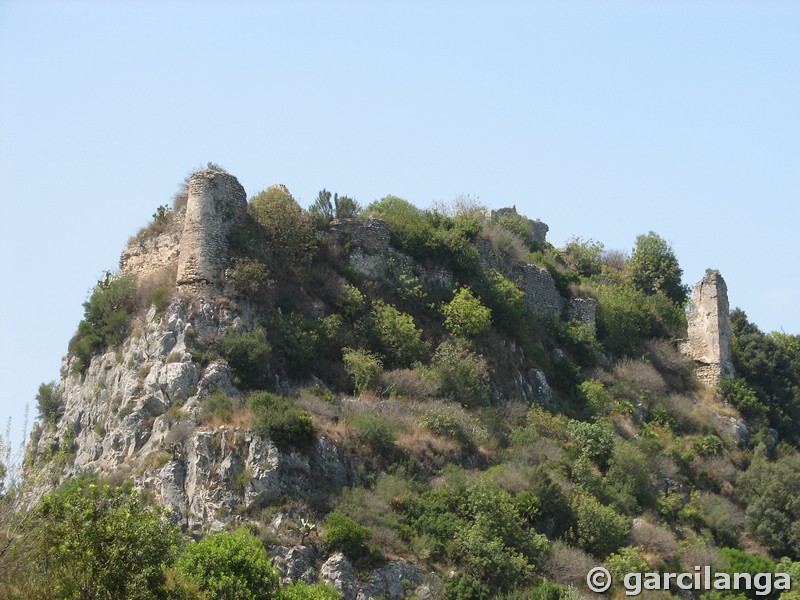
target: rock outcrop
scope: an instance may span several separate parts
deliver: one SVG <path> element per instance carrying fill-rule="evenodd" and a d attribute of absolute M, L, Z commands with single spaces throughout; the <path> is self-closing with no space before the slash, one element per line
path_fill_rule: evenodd
<path fill-rule="evenodd" d="M 690 311 L 688 315 L 688 339 L 684 347 L 685 353 L 695 362 L 698 379 L 708 386 L 715 386 L 720 379 L 733 379 L 734 373 L 730 347 L 732 337 L 731 332 L 727 286 L 719 271 L 708 269 L 704 278 L 697 283 L 695 287 Z"/>

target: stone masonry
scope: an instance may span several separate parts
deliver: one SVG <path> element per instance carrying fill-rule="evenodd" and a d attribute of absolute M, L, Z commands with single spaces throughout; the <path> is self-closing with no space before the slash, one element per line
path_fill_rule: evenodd
<path fill-rule="evenodd" d="M 193 174 L 190 178 L 188 186 L 188 198 L 183 233 L 181 238 L 177 277 L 177 284 L 205 283 L 214 284 L 220 280 L 224 273 L 228 260 L 228 236 L 233 228 L 241 224 L 246 214 L 247 203 L 245 190 L 235 177 L 223 171 L 212 169 L 204 169 Z"/>
<path fill-rule="evenodd" d="M 715 386 L 720 379 L 732 379 L 734 375 L 730 346 L 731 342 L 731 334 L 727 286 L 719 271 L 708 269 L 703 279 L 695 285 L 692 306 L 688 318 L 688 341 L 685 352 L 695 361 L 698 379 L 709 386 Z"/>

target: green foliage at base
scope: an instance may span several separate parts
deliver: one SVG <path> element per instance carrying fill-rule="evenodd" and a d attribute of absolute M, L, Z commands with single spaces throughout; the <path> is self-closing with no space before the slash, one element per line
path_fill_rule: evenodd
<path fill-rule="evenodd" d="M 306 450 L 316 441 L 316 432 L 308 412 L 295 409 L 287 398 L 267 392 L 260 392 L 248 397 L 247 406 L 252 413 L 252 427 L 255 432 L 270 439 L 277 445 L 281 447 L 295 447 L 301 450 Z"/>
<path fill-rule="evenodd" d="M 176 570 L 189 579 L 197 582 L 208 597 L 230 600 L 267 600 L 280 598 L 280 580 L 278 571 L 271 563 L 261 542 L 246 530 L 241 529 L 234 533 L 219 533 L 208 535 L 199 541 L 190 543 L 183 549 L 176 562 Z"/>
<path fill-rule="evenodd" d="M 353 560 L 358 560 L 366 557 L 371 553 L 367 543 L 372 537 L 370 530 L 347 516 L 335 512 L 328 515 L 326 522 L 323 543 L 327 551 L 341 552 Z"/>
<path fill-rule="evenodd" d="M 24 526 L 24 543 L 12 547 L 2 566 L 5 578 L 20 575 L 17 579 L 26 596 L 64 599 L 81 598 L 119 598 L 142 599 L 165 598 L 163 564 L 171 562 L 180 540 L 177 528 L 168 523 L 160 510 L 148 508 L 130 487 L 116 487 L 90 478 L 77 478 L 59 490 L 46 495 Z M 24 565 L 37 565 L 34 570 Z"/>
<path fill-rule="evenodd" d="M 269 368 L 269 360 L 272 354 L 272 348 L 267 339 L 266 333 L 263 328 L 257 327 L 251 330 L 239 333 L 231 331 L 222 342 L 222 354 L 232 368 L 239 383 L 246 388 L 253 389 L 260 387 L 265 383 L 265 378 Z"/>

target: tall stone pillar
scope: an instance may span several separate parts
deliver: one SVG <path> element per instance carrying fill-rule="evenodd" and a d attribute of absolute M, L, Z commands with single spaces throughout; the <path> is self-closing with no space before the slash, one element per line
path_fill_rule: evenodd
<path fill-rule="evenodd" d="M 204 283 L 214 284 L 220 281 L 228 264 L 229 258 L 229 249 L 228 238 L 232 229 L 242 224 L 247 211 L 247 203 L 245 190 L 234 176 L 223 171 L 212 169 L 203 169 L 191 175 L 188 185 L 188 196 L 183 233 L 181 238 L 177 277 L 177 284 Z"/>
<path fill-rule="evenodd" d="M 696 284 L 692 301 L 693 305 L 688 317 L 688 348 L 690 357 L 695 361 L 698 379 L 709 386 L 715 386 L 720 379 L 732 379 L 734 375 L 731 353 L 731 332 L 727 286 L 719 271 L 708 269 L 703 279 Z"/>

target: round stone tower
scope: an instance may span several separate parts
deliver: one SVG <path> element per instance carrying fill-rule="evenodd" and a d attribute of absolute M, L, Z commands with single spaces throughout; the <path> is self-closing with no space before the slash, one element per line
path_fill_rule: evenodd
<path fill-rule="evenodd" d="M 188 198 L 178 261 L 177 284 L 205 283 L 214 284 L 219 282 L 229 262 L 228 241 L 230 231 L 243 223 L 246 214 L 247 203 L 245 190 L 235 177 L 224 171 L 213 169 L 203 169 L 191 175 L 188 185 Z"/>

